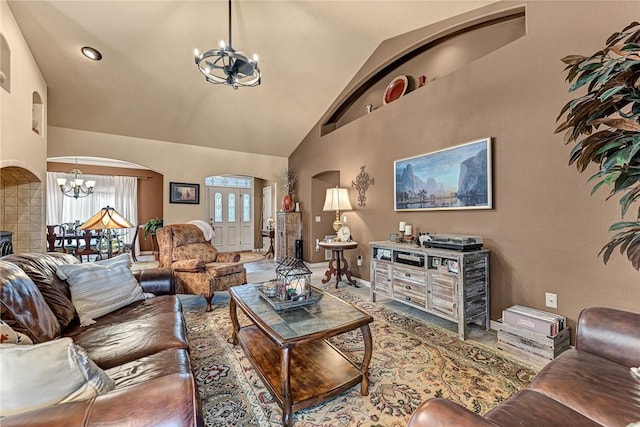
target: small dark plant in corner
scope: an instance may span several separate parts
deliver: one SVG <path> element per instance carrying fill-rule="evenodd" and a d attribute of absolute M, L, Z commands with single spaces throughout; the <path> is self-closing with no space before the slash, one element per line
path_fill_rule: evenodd
<path fill-rule="evenodd" d="M 144 237 L 147 238 L 149 234 L 154 235 L 157 229 L 161 228 L 163 225 L 163 219 L 158 217 L 158 218 L 148 220 L 143 226 L 144 232 Z"/>
<path fill-rule="evenodd" d="M 598 164 L 598 171 L 587 180 L 594 184 L 591 195 L 605 184 L 611 188 L 607 199 L 620 194 L 621 216 L 622 220 L 630 208 L 640 197 L 640 23 L 633 22 L 622 30 L 611 35 L 607 40 L 604 48 L 590 56 L 570 55 L 561 60 L 568 65 L 565 69 L 568 73 L 567 80 L 571 85 L 569 93 L 586 86 L 587 93 L 568 102 L 561 110 L 558 121 L 566 114 L 566 120 L 557 127 L 556 133 L 566 130 L 565 143 L 575 143 L 570 155 L 569 164 L 575 164 L 579 172 L 584 172 L 591 163 Z M 614 249 L 619 247 L 621 254 L 625 253 L 635 269 L 640 270 L 640 207 L 633 220 L 614 223 L 609 230 L 616 233 L 600 252 L 606 264 Z"/>

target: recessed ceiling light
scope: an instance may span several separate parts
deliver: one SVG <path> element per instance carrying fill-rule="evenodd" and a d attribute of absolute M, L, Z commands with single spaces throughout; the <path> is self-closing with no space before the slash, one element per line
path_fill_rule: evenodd
<path fill-rule="evenodd" d="M 102 54 L 97 50 L 91 47 L 86 47 L 86 46 L 81 49 L 81 50 L 84 56 L 85 56 L 90 59 L 95 60 L 97 61 L 102 59 Z"/>

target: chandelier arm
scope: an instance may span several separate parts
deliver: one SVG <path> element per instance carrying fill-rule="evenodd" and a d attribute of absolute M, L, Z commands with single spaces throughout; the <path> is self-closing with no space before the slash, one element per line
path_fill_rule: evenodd
<path fill-rule="evenodd" d="M 229 0 L 228 3 L 229 14 L 228 18 L 229 36 L 228 38 L 229 42 L 229 48 L 232 48 L 232 0 Z"/>

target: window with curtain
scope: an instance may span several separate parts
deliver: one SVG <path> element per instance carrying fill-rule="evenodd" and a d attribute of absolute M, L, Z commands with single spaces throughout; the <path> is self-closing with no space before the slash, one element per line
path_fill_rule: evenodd
<path fill-rule="evenodd" d="M 137 181 L 136 177 L 94 175 L 84 174 L 82 179 L 95 181 L 94 194 L 76 199 L 72 197 L 64 196 L 57 185 L 57 178 L 69 178 L 68 173 L 58 172 L 47 172 L 46 187 L 46 202 L 47 206 L 46 213 L 46 225 L 54 225 L 78 222 L 83 223 L 102 208 L 108 206 L 112 207 L 133 224 L 137 226 Z M 130 228 L 123 237 L 124 243 L 130 243 L 136 230 Z"/>

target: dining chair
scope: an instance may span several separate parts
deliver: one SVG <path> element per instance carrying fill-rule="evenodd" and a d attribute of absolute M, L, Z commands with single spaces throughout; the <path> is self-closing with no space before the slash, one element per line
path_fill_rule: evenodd
<path fill-rule="evenodd" d="M 76 257 L 80 259 L 81 262 L 83 262 L 83 256 L 87 256 L 87 262 L 89 262 L 92 255 L 96 255 L 94 260 L 102 259 L 102 255 L 99 249 L 98 245 L 99 239 L 97 238 L 100 234 L 101 230 L 82 230 L 82 237 L 78 244 L 78 248 L 76 253 Z"/>
<path fill-rule="evenodd" d="M 47 234 L 46 232 L 47 247 L 47 251 L 50 252 L 60 251 L 63 252 L 64 250 L 63 239 L 64 231 L 60 225 L 46 225 Z"/>

